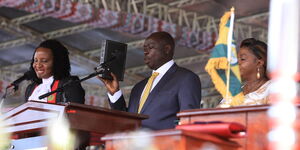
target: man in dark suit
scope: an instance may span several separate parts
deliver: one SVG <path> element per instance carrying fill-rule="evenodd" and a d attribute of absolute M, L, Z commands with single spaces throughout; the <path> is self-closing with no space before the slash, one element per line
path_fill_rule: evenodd
<path fill-rule="evenodd" d="M 134 86 L 131 92 L 128 108 L 126 108 L 126 104 L 121 92 L 119 89 L 119 84 L 116 76 L 112 73 L 113 80 L 108 80 L 100 78 L 103 82 L 108 90 L 109 101 L 112 109 L 116 109 L 131 112 L 144 114 L 149 116 L 149 118 L 142 121 L 142 127 L 155 130 L 173 128 L 175 127 L 175 122 L 177 119 L 176 114 L 182 110 L 200 108 L 201 94 L 201 85 L 199 77 L 194 73 L 184 68 L 177 66 L 173 59 L 175 43 L 173 38 L 168 32 L 155 32 L 146 38 L 144 45 L 144 62 L 152 71 L 152 76 L 141 81 Z"/>

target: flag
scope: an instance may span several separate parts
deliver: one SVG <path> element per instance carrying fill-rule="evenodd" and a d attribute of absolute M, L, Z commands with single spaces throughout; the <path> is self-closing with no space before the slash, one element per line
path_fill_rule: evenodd
<path fill-rule="evenodd" d="M 243 104 L 244 96 L 242 92 L 241 85 L 241 80 L 238 63 L 235 42 L 233 39 L 233 13 L 234 9 L 232 9 L 231 12 L 229 11 L 224 14 L 220 21 L 219 30 L 219 36 L 214 48 L 213 49 L 209 60 L 205 67 L 205 69 L 211 77 L 213 83 L 214 83 L 215 87 L 226 101 L 229 106 L 237 106 Z M 228 51 L 230 48 L 231 45 L 231 51 Z M 232 16 L 232 22 L 231 18 Z"/>

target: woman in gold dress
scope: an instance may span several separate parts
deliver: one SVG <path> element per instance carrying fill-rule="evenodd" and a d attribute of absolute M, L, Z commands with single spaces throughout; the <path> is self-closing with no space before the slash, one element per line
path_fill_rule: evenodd
<path fill-rule="evenodd" d="M 241 77 L 243 85 L 242 87 L 243 93 L 245 96 L 244 102 L 240 105 L 255 105 L 268 104 L 269 102 L 270 81 L 267 75 L 266 67 L 267 65 L 267 44 L 261 41 L 257 40 L 253 38 L 250 38 L 243 40 L 240 46 L 240 50 L 238 52 L 238 60 Z M 224 99 L 223 99 L 220 104 L 226 103 Z"/>

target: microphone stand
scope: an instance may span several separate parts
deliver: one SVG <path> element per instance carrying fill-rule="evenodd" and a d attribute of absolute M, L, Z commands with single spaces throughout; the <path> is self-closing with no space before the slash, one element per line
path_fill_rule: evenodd
<path fill-rule="evenodd" d="M 81 83 L 81 82 L 96 76 L 100 74 L 103 74 L 109 72 L 110 70 L 107 65 L 114 61 L 116 58 L 117 57 L 113 57 L 108 60 L 109 61 L 104 62 L 95 68 L 95 72 L 79 80 L 72 80 L 68 82 L 61 87 L 60 87 L 53 91 L 47 93 L 40 96 L 39 95 L 39 99 L 42 99 L 51 95 L 57 92 L 63 92 L 65 88 L 73 84 Z"/>
<path fill-rule="evenodd" d="M 0 113 L 2 108 L 3 103 L 5 100 L 7 96 L 8 87 L 9 88 L 11 87 L 9 86 L 5 88 L 5 92 L 3 96 L 1 97 L 0 108 Z"/>

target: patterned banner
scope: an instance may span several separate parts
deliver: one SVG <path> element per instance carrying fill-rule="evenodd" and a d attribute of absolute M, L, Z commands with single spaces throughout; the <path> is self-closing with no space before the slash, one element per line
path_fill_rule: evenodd
<path fill-rule="evenodd" d="M 64 20 L 76 23 L 87 23 L 93 26 L 100 28 L 109 28 L 116 31 L 129 33 L 137 36 L 146 37 L 150 34 L 157 31 L 167 31 L 177 40 L 179 45 L 184 46 L 191 48 L 197 49 L 199 51 L 203 51 L 211 49 L 213 47 L 216 40 L 215 33 L 212 33 L 204 31 L 193 31 L 189 28 L 185 27 L 180 27 L 176 24 L 167 22 L 150 16 L 146 16 L 142 14 L 132 14 L 124 12 L 118 12 L 102 9 L 96 8 L 89 4 L 84 4 L 77 2 L 73 2 L 69 0 L 2 0 L 0 2 L 0 6 L 12 7 L 33 13 L 39 13 L 39 14 Z"/>

